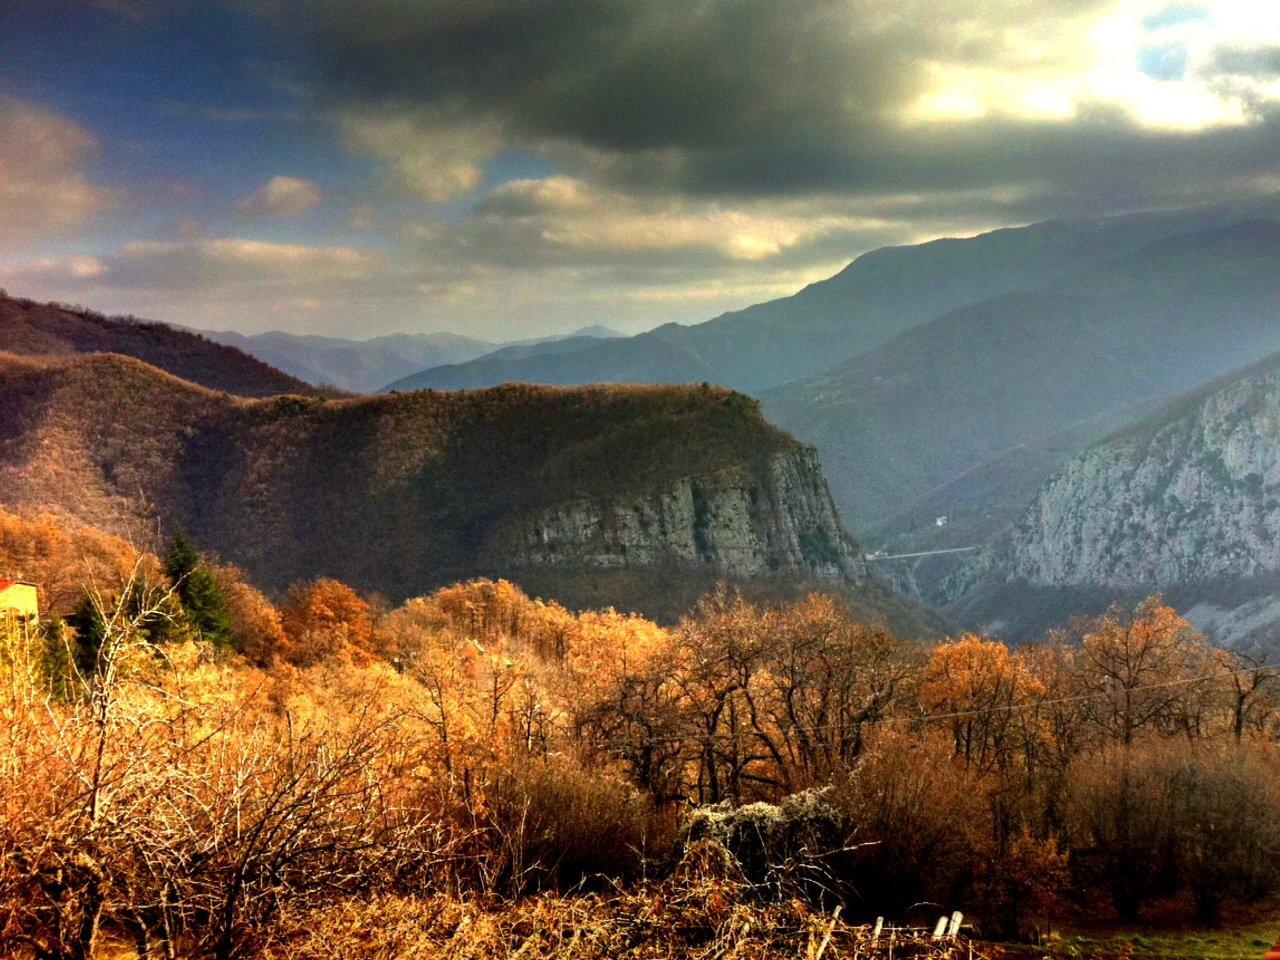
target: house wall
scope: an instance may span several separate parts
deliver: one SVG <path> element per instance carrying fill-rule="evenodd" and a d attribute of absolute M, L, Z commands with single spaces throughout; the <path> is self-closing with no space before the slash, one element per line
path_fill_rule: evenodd
<path fill-rule="evenodd" d="M 36 587 L 28 584 L 13 584 L 0 591 L 0 614 L 10 614 L 19 618 L 30 617 L 34 618 L 39 616 L 38 595 Z"/>

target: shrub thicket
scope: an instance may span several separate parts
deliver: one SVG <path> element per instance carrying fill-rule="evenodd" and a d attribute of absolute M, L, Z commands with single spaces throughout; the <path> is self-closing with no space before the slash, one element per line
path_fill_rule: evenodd
<path fill-rule="evenodd" d="M 828 596 L 763 608 L 726 589 L 714 592 L 673 629 L 609 610 L 576 614 L 498 581 L 468 581 L 385 611 L 334 580 L 299 585 L 280 611 L 225 567 L 206 568 L 227 606 L 229 648 L 180 629 L 179 589 L 153 557 L 140 557 L 114 589 L 98 580 L 75 626 L 6 638 L 0 727 L 0 941 L 38 957 L 89 957 L 126 940 L 153 955 L 233 957 L 319 949 L 308 931 L 328 930 L 347 945 L 357 918 L 423 916 L 479 895 L 488 906 L 470 921 L 509 932 L 532 917 L 509 899 L 579 911 L 607 945 L 623 934 L 601 912 L 638 909 L 636 898 L 709 896 L 690 871 L 722 891 L 725 922 L 787 923 L 801 950 L 812 920 L 839 906 L 845 923 L 962 909 L 993 934 L 1022 937 L 1075 900 L 1110 899 L 1118 916 L 1133 917 L 1162 897 L 1204 920 L 1273 891 L 1280 880 L 1280 761 L 1276 747 L 1280 684 L 1272 667 L 1212 648 L 1157 598 L 1084 621 L 1038 645 L 1015 650 L 974 635 L 925 648 L 864 624 Z M 654 924 L 675 917 L 675 905 L 649 903 Z M 422 957 L 441 945 L 424 932 Z M 59 644 L 82 659 L 49 656 Z"/>

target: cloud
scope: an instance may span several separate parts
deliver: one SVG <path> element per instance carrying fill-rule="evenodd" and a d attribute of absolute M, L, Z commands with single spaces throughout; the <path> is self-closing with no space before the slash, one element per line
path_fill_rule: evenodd
<path fill-rule="evenodd" d="M 254 217 L 287 219 L 296 217 L 314 208 L 323 202 L 324 194 L 320 187 L 312 181 L 277 174 L 252 193 L 239 199 L 235 206 L 239 212 Z"/>
<path fill-rule="evenodd" d="M 216 326 L 247 330 L 313 328 L 329 322 L 335 332 L 358 334 L 360 322 L 377 322 L 378 314 L 413 294 L 411 287 L 381 255 L 349 246 L 279 243 L 241 237 L 219 237 L 178 240 L 128 241 L 109 253 L 35 258 L 0 267 L 0 285 L 32 297 L 85 303 L 108 312 L 129 313 L 196 326 Z M 391 322 L 407 322 L 408 318 L 401 312 Z"/>
<path fill-rule="evenodd" d="M 1241 47 L 1223 47 L 1216 50 L 1209 66 L 1209 73 L 1264 78 L 1280 77 L 1280 45 L 1275 46 Z"/>
<path fill-rule="evenodd" d="M 261 285 L 328 283 L 337 284 L 365 279 L 374 272 L 376 257 L 353 247 L 279 243 L 235 237 L 168 241 L 136 241 L 125 244 L 114 256 L 105 259 L 103 271 L 96 279 L 103 284 L 118 288 L 137 287 L 155 288 L 164 287 L 206 292 L 215 289 Z"/>
<path fill-rule="evenodd" d="M 301 128 L 331 133 L 329 148 L 357 156 L 334 159 L 338 219 L 292 226 L 310 244 L 275 244 L 247 237 L 123 242 L 86 260 L 27 261 L 32 283 L 172 317 L 341 330 L 359 321 L 371 330 L 448 326 L 499 337 L 599 321 L 639 327 L 669 320 L 692 321 L 798 288 L 871 248 L 1065 215 L 1094 215 L 1258 195 L 1280 181 L 1280 5 L 1230 0 L 536 0 L 223 0 L 257 13 L 290 51 L 306 89 L 289 101 Z M 314 183 L 277 176 L 239 203 L 254 218 L 298 216 L 322 200 Z M 60 179 L 84 184 L 92 142 Z M 251 233 L 246 219 L 229 224 L 202 212 L 212 231 Z M 367 186 L 345 173 L 373 169 Z M 354 235 L 370 249 L 341 246 Z"/>
<path fill-rule="evenodd" d="M 343 119 L 353 145 L 383 159 L 395 180 L 431 200 L 460 198 L 482 187 L 484 160 L 513 145 L 552 158 L 561 171 L 624 191 L 729 197 L 845 192 L 868 197 L 890 192 L 1013 187 L 1065 197 L 1081 186 L 1080 170 L 1117 185 L 1085 189 L 1076 210 L 1093 210 L 1119 196 L 1154 205 L 1247 167 L 1258 176 L 1274 170 L 1280 90 L 1230 85 L 1205 70 L 1216 47 L 1252 33 L 1251 42 L 1280 41 L 1280 24 L 1250 0 L 1219 0 L 1211 7 L 1132 0 L 875 0 L 699 0 L 373 0 L 356 8 L 342 0 L 257 0 L 266 17 L 307 35 L 321 56 L 322 96 Z M 1212 159 L 1241 146 L 1249 152 L 1220 163 Z M 1254 127 L 1251 136 L 1234 136 L 1231 127 Z"/>
<path fill-rule="evenodd" d="M 318 246 L 267 242 L 251 239 L 230 237 L 164 241 L 129 241 L 110 254 L 35 258 L 0 270 L 0 276 L 12 283 L 30 284 L 44 290 L 62 283 L 79 295 L 96 292 L 106 295 L 139 290 L 152 295 L 163 291 L 196 297 L 233 292 L 238 295 L 322 286 L 336 288 L 362 282 L 378 274 L 378 261 L 373 255 L 348 246 Z"/>
<path fill-rule="evenodd" d="M 688 200 L 657 196 L 634 197 L 567 176 L 510 181 L 488 193 L 463 219 L 448 224 L 420 223 L 409 230 L 437 251 L 448 250 L 458 259 L 531 269 L 546 266 L 563 266 L 686 271 L 694 267 L 714 268 L 737 263 L 759 263 L 796 256 L 812 259 L 814 246 L 862 243 L 899 232 L 905 225 L 874 215 L 858 215 L 832 197 L 821 203 L 768 204 L 745 202 L 729 205 L 703 200 Z"/>
<path fill-rule="evenodd" d="M 99 151 L 99 140 L 85 128 L 40 106 L 20 100 L 0 98 L 0 247 L 12 247 L 68 233 L 114 205 L 116 193 L 90 182 L 83 170 Z"/>
<path fill-rule="evenodd" d="M 128 242 L 110 253 L 37 258 L 8 266 L 0 262 L 0 285 L 37 298 L 86 303 L 108 312 L 129 313 L 195 326 L 255 331 L 285 329 L 359 337 L 402 330 L 451 329 L 494 337 L 518 337 L 573 328 L 604 319 L 635 330 L 670 320 L 686 319 L 691 308 L 707 315 L 792 291 L 796 285 L 826 276 L 844 262 L 841 255 L 813 270 L 736 258 L 708 245 L 679 257 L 651 244 L 598 259 L 578 247 L 542 249 L 521 261 L 505 253 L 512 234 L 493 234 L 492 215 L 487 226 L 454 224 L 434 241 L 416 240 L 398 253 L 374 252 L 353 247 L 273 243 L 238 237 Z M 667 238 L 679 244 L 678 230 Z M 482 252 L 475 245 L 495 244 Z"/>
<path fill-rule="evenodd" d="M 385 162 L 395 183 L 417 197 L 429 201 L 445 201 L 469 194 L 483 182 L 483 161 L 498 150 L 501 141 L 491 125 L 479 122 L 451 120 L 428 110 L 410 113 L 355 109 L 338 111 L 335 118 L 343 136 L 354 149 L 374 156 Z"/>

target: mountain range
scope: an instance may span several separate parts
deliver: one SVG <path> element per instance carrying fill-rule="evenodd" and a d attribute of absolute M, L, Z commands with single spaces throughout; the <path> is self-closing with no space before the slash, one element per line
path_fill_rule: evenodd
<path fill-rule="evenodd" d="M 1076 221 L 1056 220 L 959 239 L 943 239 L 917 245 L 883 248 L 860 256 L 838 273 L 795 294 L 692 325 L 668 324 L 635 336 L 580 349 L 541 353 L 531 361 L 516 357 L 497 364 L 487 358 L 425 371 L 395 383 L 396 389 L 483 387 L 516 380 L 570 385 L 594 382 L 711 382 L 751 393 L 814 375 L 885 344 L 906 331 L 956 309 L 1011 292 L 1036 290 L 1055 280 L 1130 253 L 1168 236 L 1227 224 L 1244 217 L 1236 207 L 1178 211 Z"/>
<path fill-rule="evenodd" d="M 428 370 L 394 383 L 395 389 L 476 387 L 505 382 L 718 382 L 762 398 L 767 416 L 819 449 L 837 504 L 854 529 L 889 553 L 981 545 L 1013 522 L 1042 481 L 1083 445 L 1147 414 L 1175 395 L 1280 348 L 1280 315 L 1271 278 L 1280 260 L 1269 202 L 1076 221 L 1061 220 L 865 254 L 835 276 L 787 297 L 692 326 L 668 325 L 631 338 L 546 349 L 532 356 L 502 353 Z M 955 565 L 955 557 L 898 566 L 905 587 L 928 596 Z"/>
<path fill-rule="evenodd" d="M 568 594 L 590 581 L 613 603 L 620 581 L 648 578 L 654 594 L 672 590 L 671 569 L 754 578 L 792 577 L 868 583 L 863 556 L 840 529 L 839 514 L 878 548 L 871 558 L 900 589 L 941 606 L 956 620 L 1027 636 L 1066 614 L 1156 586 L 1184 599 L 1234 643 L 1271 615 L 1240 612 L 1239 597 L 1270 598 L 1270 565 L 1170 566 L 1170 558 L 1258 551 L 1239 530 L 1271 531 L 1239 505 L 1244 483 L 1226 468 L 1192 470 L 1201 499 L 1245 519 L 1187 533 L 1177 503 L 1154 507 L 1141 530 L 1181 547 L 1149 567 L 1150 544 L 1114 518 L 1150 492 L 1108 496 L 1118 474 L 1091 486 L 1100 452 L 1199 404 L 1209 392 L 1260 376 L 1250 365 L 1280 350 L 1280 227 L 1265 204 L 1041 224 L 866 254 L 835 276 L 789 297 L 688 327 L 669 325 L 629 338 L 598 331 L 507 346 L 436 337 L 432 349 L 488 352 L 391 381 L 383 396 L 321 399 L 316 388 L 206 338 L 163 339 L 157 328 L 26 303 L 6 342 L 27 353 L 115 350 L 212 389 L 258 397 L 290 391 L 292 400 L 197 402 L 134 371 L 124 378 L 166 410 L 209 410 L 139 443 L 187 466 L 179 479 L 155 466 L 135 477 L 121 452 L 104 462 L 83 434 L 60 434 L 44 442 L 98 484 L 76 509 L 86 519 L 116 529 L 128 512 L 110 512 L 137 493 L 271 585 L 326 569 L 362 587 L 398 596 L 427 578 L 512 570 Z M 389 359 L 432 337 L 346 341 L 275 334 L 243 338 L 248 348 L 292 354 L 293 368 L 347 365 L 351 383 L 376 381 Z M 13 489 L 28 507 L 58 498 L 24 469 Z M 275 490 L 304 486 L 303 470 L 325 474 L 296 505 L 273 500 Z M 75 402 L 106 436 L 110 418 L 88 391 Z M 565 390 L 557 385 L 622 379 L 655 385 Z M 281 542 L 315 542 L 283 562 L 266 560 Z M 1106 550 L 1080 553 L 1109 524 Z M 311 533 L 317 517 L 342 517 L 320 536 Z M 761 403 L 708 384 L 714 381 L 753 392 Z M 47 363 L 22 383 L 60 376 Z M 1264 447 L 1270 436 L 1262 421 L 1250 429 Z M 41 339 L 62 328 L 99 331 Z M 249 517 L 248 532 L 225 532 Z"/>
<path fill-rule="evenodd" d="M 938 513 L 950 514 L 952 523 L 965 518 L 965 511 L 937 497 L 951 485 L 997 461 L 1004 487 L 992 501 L 972 505 L 968 511 L 1018 506 L 1055 464 L 1054 455 L 1031 455 L 1049 448 L 1069 455 L 1073 442 L 1113 428 L 1162 401 L 1280 348 L 1280 225 L 1270 221 L 1249 222 L 1162 239 L 1137 252 L 1095 265 L 1033 291 L 1007 294 L 950 312 L 821 375 L 765 391 L 762 395 L 768 416 L 820 448 L 838 501 L 855 529 L 872 531 L 896 520 L 931 522 Z"/>
<path fill-rule="evenodd" d="M 623 335 L 606 327 L 594 324 L 568 334 L 503 344 L 447 332 L 389 335 L 360 340 L 273 331 L 250 335 L 229 331 L 198 330 L 205 337 L 237 348 L 315 387 L 333 387 L 358 394 L 394 388 L 394 382 L 427 368 L 457 364 L 484 356 L 528 356 L 562 343 L 567 350 L 577 343 L 592 344 Z"/>

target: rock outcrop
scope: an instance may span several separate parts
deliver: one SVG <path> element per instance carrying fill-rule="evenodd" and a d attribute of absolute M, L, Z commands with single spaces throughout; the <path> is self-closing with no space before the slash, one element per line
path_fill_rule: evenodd
<path fill-rule="evenodd" d="M 1280 569 L 1280 361 L 1272 359 L 1231 381 L 1196 393 L 1156 418 L 1114 437 L 1074 458 L 1044 486 L 1013 538 L 1009 574 L 1034 584 L 1163 585 L 1227 577 L 1253 577 Z"/>
<path fill-rule="evenodd" d="M 1257 642 L 1273 646 L 1280 635 L 1280 355 L 1204 387 L 1151 418 L 1080 453 L 1044 484 L 1016 529 L 951 579 L 948 599 L 954 612 L 1022 607 L 1022 633 L 1036 632 L 1069 606 L 1076 613 L 1159 589 L 1214 639 L 1230 646 Z"/>
<path fill-rule="evenodd" d="M 865 575 L 865 564 L 853 541 L 843 531 L 814 450 L 797 446 L 775 454 L 762 471 L 736 465 L 708 475 L 684 477 L 664 489 L 626 500 L 598 501 L 577 498 L 545 511 L 525 528 L 516 556 L 523 563 L 556 564 L 583 563 L 606 567 L 649 566 L 669 560 L 712 565 L 732 576 L 750 577 L 790 570 L 828 579 L 851 580 Z"/>

